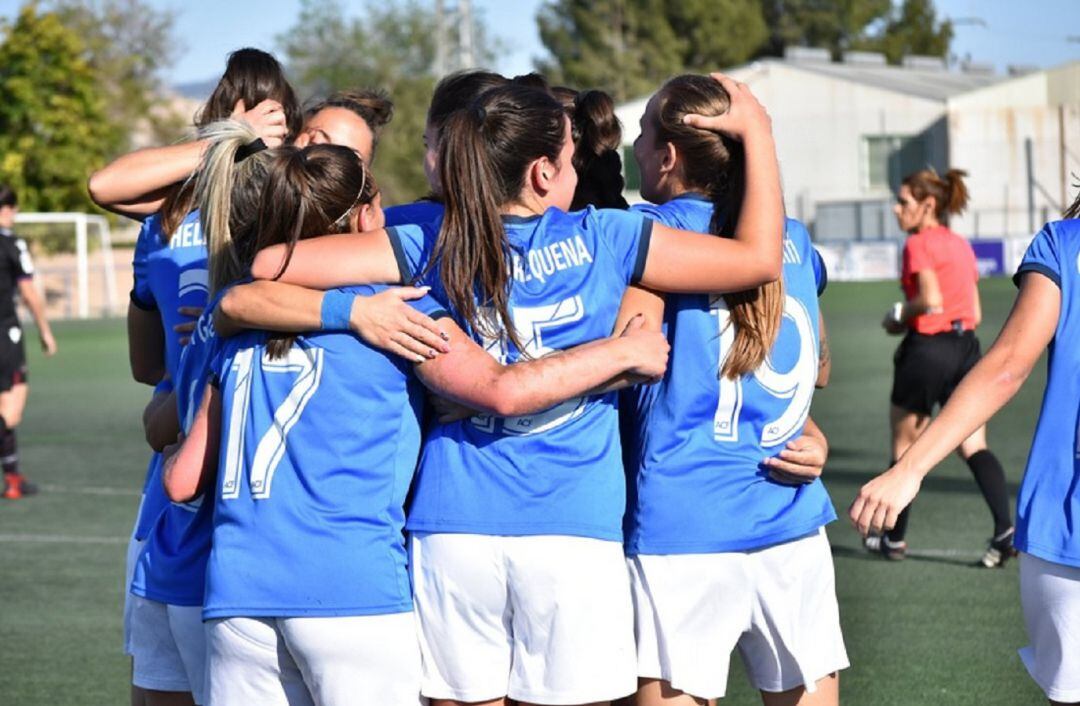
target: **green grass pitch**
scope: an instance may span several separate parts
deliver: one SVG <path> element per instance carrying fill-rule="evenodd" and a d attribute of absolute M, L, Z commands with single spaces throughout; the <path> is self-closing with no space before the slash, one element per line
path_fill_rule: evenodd
<path fill-rule="evenodd" d="M 864 554 L 844 515 L 858 488 L 888 461 L 887 402 L 895 340 L 882 333 L 878 321 L 899 294 L 895 284 L 832 284 L 823 299 L 834 357 L 833 382 L 815 398 L 813 414 L 830 438 L 832 451 L 825 478 L 841 520 L 830 526 L 843 624 L 852 665 L 841 677 L 842 701 L 853 705 L 986 704 L 1043 704 L 1015 651 L 1025 644 L 1015 563 L 994 572 L 972 568 L 991 530 L 989 515 L 965 466 L 953 457 L 931 474 L 913 511 L 909 539 L 914 557 L 890 564 Z M 31 398 L 19 438 L 23 470 L 44 488 L 40 496 L 0 505 L 0 705 L 126 704 L 129 663 L 121 653 L 120 596 L 125 549 L 148 456 L 139 428 L 140 411 L 150 391 L 129 380 L 122 322 L 72 322 L 56 326 L 61 352 L 50 360 L 31 350 Z M 1013 495 L 1020 478 L 1041 396 L 1045 370 L 1040 366 L 1018 398 L 991 423 L 990 444 L 1005 465 Z M 981 336 L 985 348 L 1000 327 L 1013 298 L 1013 287 L 1003 278 L 981 284 L 986 319 Z M 735 658 L 726 703 L 759 703 Z"/>

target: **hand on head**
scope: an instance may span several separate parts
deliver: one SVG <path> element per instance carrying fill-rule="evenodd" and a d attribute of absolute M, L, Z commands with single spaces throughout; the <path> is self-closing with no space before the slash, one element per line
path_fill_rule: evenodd
<path fill-rule="evenodd" d="M 288 132 L 287 119 L 282 105 L 277 100 L 267 99 L 248 110 L 242 100 L 237 101 L 231 118 L 247 122 L 269 148 L 281 147 Z"/>
<path fill-rule="evenodd" d="M 684 121 L 687 125 L 724 134 L 736 140 L 745 141 L 749 136 L 771 133 L 771 119 L 766 110 L 752 93 L 747 85 L 736 81 L 721 73 L 712 73 L 711 77 L 721 84 L 730 97 L 730 107 L 724 114 L 716 116 L 707 116 L 691 114 L 685 116 Z"/>

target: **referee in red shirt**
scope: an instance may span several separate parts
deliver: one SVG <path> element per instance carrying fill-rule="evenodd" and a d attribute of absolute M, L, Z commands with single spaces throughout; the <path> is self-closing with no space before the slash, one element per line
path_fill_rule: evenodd
<path fill-rule="evenodd" d="M 949 170 L 943 178 L 929 168 L 904 178 L 893 210 L 901 228 L 910 234 L 904 245 L 901 284 L 906 301 L 897 305 L 886 315 L 883 326 L 889 334 L 906 334 L 894 355 L 894 377 L 891 395 L 892 466 L 929 424 L 934 407 L 945 403 L 962 378 L 980 358 L 980 346 L 974 332 L 981 320 L 976 260 L 970 243 L 947 227 L 949 215 L 962 212 L 969 198 L 961 170 Z M 988 449 L 985 425 L 968 438 L 957 450 L 970 469 L 993 517 L 994 533 L 980 564 L 989 568 L 1000 566 L 1016 552 L 1012 547 L 1013 528 L 1004 472 L 996 456 Z M 879 551 L 889 559 L 903 559 L 907 549 L 905 538 L 910 507 L 902 511 L 894 528 L 882 537 L 867 538 L 867 549 Z"/>

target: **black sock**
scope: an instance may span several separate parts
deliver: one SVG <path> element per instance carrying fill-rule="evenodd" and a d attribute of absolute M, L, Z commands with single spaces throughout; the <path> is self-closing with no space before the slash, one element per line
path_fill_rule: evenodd
<path fill-rule="evenodd" d="M 975 478 L 977 484 L 992 514 L 994 525 L 994 535 L 998 536 L 1008 530 L 1012 525 L 1008 494 L 1004 471 L 996 456 L 990 450 L 982 450 L 974 454 L 967 459 L 967 464 Z"/>
<path fill-rule="evenodd" d="M 899 513 L 893 529 L 886 532 L 885 536 L 889 542 L 896 544 L 904 541 L 907 529 L 911 505 L 910 504 Z"/>
<path fill-rule="evenodd" d="M 886 532 L 885 537 L 894 544 L 903 542 L 906 534 L 910 507 L 910 504 L 899 513 L 893 529 Z M 890 462 L 889 466 L 890 468 L 896 465 L 897 461 L 894 457 Z"/>
<path fill-rule="evenodd" d="M 0 465 L 2 465 L 4 474 L 17 474 L 19 471 L 18 465 L 19 459 L 17 449 L 15 430 L 11 429 L 5 427 L 0 433 Z"/>

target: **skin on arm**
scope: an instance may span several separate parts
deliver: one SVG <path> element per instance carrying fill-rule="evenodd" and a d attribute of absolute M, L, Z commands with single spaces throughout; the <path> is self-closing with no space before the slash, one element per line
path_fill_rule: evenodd
<path fill-rule="evenodd" d="M 823 432 L 809 416 L 800 436 L 788 442 L 778 456 L 767 458 L 764 463 L 770 469 L 769 474 L 772 479 L 778 482 L 790 485 L 800 485 L 812 482 L 821 476 L 828 457 L 828 442 Z"/>
<path fill-rule="evenodd" d="M 861 533 L 878 532 L 893 526 L 900 511 L 912 501 L 929 471 L 981 427 L 1017 393 L 1055 334 L 1061 307 L 1061 291 L 1053 281 L 1038 272 L 1027 272 L 1023 276 L 1017 300 L 998 338 L 980 361 L 965 377 L 937 417 L 892 468 L 864 485 L 849 510 L 849 517 Z"/>
<path fill-rule="evenodd" d="M 127 326 L 130 368 L 134 379 L 142 384 L 155 385 L 165 376 L 165 343 L 164 332 L 159 313 L 154 310 L 149 311 L 141 309 L 133 304 L 129 304 L 127 319 Z"/>
<path fill-rule="evenodd" d="M 158 212 L 174 185 L 186 179 L 200 167 L 203 153 L 210 142 L 204 139 L 166 146 L 146 148 L 122 156 L 91 175 L 88 182 L 88 190 L 93 201 L 101 207 L 121 215 L 141 218 Z M 248 111 L 241 100 L 237 102 L 231 118 L 247 121 L 269 147 L 279 146 L 287 134 L 286 118 L 279 102 L 267 99 Z"/>
<path fill-rule="evenodd" d="M 154 451 L 161 452 L 169 445 L 175 443 L 180 433 L 180 425 L 175 391 L 164 394 L 158 394 L 153 397 L 144 410 L 143 417 L 144 432 L 147 442 Z"/>
<path fill-rule="evenodd" d="M 368 344 L 414 361 L 450 351 L 443 332 L 434 320 L 406 303 L 424 296 L 429 289 L 417 287 L 399 287 L 388 289 L 371 296 L 357 296 L 353 302 L 350 318 L 350 328 Z M 320 330 L 323 291 L 274 281 L 260 280 L 231 288 L 222 298 L 214 314 L 215 329 L 220 336 L 227 337 L 249 328 L 295 333 Z"/>
<path fill-rule="evenodd" d="M 166 457 L 163 472 L 163 481 L 167 495 L 173 502 L 188 502 L 201 494 L 214 475 L 217 466 L 220 437 L 221 407 L 221 396 L 216 386 L 208 382 L 200 406 L 188 435 L 176 444 L 165 450 Z"/>
<path fill-rule="evenodd" d="M 943 311 L 943 299 L 937 274 L 933 269 L 927 268 L 917 272 L 918 295 L 914 298 L 904 302 L 899 322 L 893 319 L 890 312 L 883 321 L 882 326 L 891 334 L 905 333 L 908 329 L 908 323 L 917 316 L 929 313 L 937 313 Z"/>
<path fill-rule="evenodd" d="M 819 315 L 819 362 L 818 375 L 815 384 L 816 389 L 822 389 L 827 386 L 831 375 L 831 351 L 829 346 L 827 330 L 823 315 Z"/>
<path fill-rule="evenodd" d="M 625 372 L 651 379 L 662 375 L 666 366 L 669 347 L 662 334 L 631 326 L 623 336 L 590 342 L 534 360 L 526 360 L 504 366 L 477 344 L 449 317 L 443 317 L 436 322 L 449 338 L 450 352 L 417 364 L 415 369 L 420 380 L 432 391 L 467 408 L 503 417 L 526 415 L 542 411 L 571 398 L 592 392 Z"/>
<path fill-rule="evenodd" d="M 57 349 L 56 343 L 44 310 L 44 306 L 31 278 L 25 277 L 18 280 L 18 291 L 23 302 L 29 310 L 37 328 L 43 352 L 48 356 L 55 354 Z"/>
<path fill-rule="evenodd" d="M 654 331 L 660 331 L 663 321 L 665 302 L 664 295 L 638 286 L 630 286 L 624 293 L 616 321 L 614 332 L 622 332 L 633 317 L 638 315 L 642 316 L 644 328 Z"/>
<path fill-rule="evenodd" d="M 380 229 L 361 233 L 327 235 L 303 240 L 297 243 L 286 268 L 282 271 L 287 252 L 285 244 L 274 245 L 259 251 L 252 265 L 252 277 L 258 280 L 276 279 L 285 283 L 324 290 L 348 285 L 382 283 L 402 284 L 400 270 L 386 230 Z"/>

